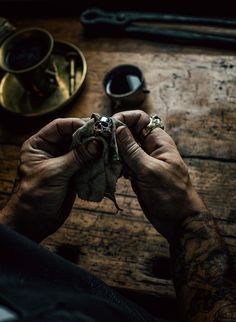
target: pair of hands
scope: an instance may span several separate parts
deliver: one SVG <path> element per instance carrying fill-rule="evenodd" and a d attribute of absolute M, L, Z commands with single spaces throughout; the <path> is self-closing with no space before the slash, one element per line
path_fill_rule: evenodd
<path fill-rule="evenodd" d="M 94 141 L 86 145 L 81 145 L 77 149 L 69 151 L 72 134 L 85 123 L 82 119 L 68 118 L 53 121 L 26 141 L 22 146 L 19 169 L 19 180 L 16 184 L 13 195 L 6 206 L 2 211 L 1 222 L 10 226 L 19 232 L 34 240 L 39 242 L 57 230 L 64 222 L 69 215 L 76 195 L 71 184 L 71 179 L 76 172 L 88 163 L 99 157 L 101 152 L 98 142 Z M 145 215 L 158 231 L 171 241 L 178 225 L 184 218 L 206 210 L 204 205 L 193 187 L 185 164 L 178 152 L 175 144 L 169 135 L 160 128 L 155 129 L 146 137 L 142 137 L 142 130 L 149 122 L 149 116 L 141 111 L 129 111 L 115 114 L 113 117 L 125 123 L 128 127 L 118 127 L 117 132 L 117 140 L 120 153 L 123 159 L 133 187 Z"/>

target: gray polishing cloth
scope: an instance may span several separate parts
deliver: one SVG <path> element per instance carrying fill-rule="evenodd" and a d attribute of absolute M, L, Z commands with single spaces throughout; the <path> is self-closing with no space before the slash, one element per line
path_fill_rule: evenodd
<path fill-rule="evenodd" d="M 78 172 L 75 176 L 75 185 L 78 196 L 82 199 L 90 201 L 99 202 L 105 197 L 110 198 L 115 204 L 118 210 L 119 208 L 117 204 L 115 198 L 116 183 L 122 172 L 123 165 L 120 159 L 116 139 L 116 130 L 119 126 L 124 125 L 123 123 L 110 117 L 102 117 L 98 114 L 92 114 L 91 119 L 87 122 L 73 134 L 71 147 L 72 149 L 83 143 L 93 140 L 101 141 L 100 142 L 103 148 L 102 153 L 100 158 L 89 163 Z"/>

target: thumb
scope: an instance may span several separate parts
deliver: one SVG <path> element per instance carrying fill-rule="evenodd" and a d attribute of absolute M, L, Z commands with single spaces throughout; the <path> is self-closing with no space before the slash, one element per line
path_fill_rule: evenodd
<path fill-rule="evenodd" d="M 61 157 L 63 162 L 63 166 L 65 173 L 68 177 L 70 177 L 90 162 L 97 159 L 101 156 L 102 150 L 102 148 L 101 143 L 95 140 L 91 140 L 84 144 L 82 144 L 78 146 L 77 147 Z"/>
<path fill-rule="evenodd" d="M 121 126 L 117 129 L 117 134 L 119 151 L 124 161 L 130 169 L 137 173 L 138 172 L 142 169 L 144 164 L 144 160 L 147 156 L 147 155 L 137 143 L 134 138 L 130 131 L 127 127 Z"/>

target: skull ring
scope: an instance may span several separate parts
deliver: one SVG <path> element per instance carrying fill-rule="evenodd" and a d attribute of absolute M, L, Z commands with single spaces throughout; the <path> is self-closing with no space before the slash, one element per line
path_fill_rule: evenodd
<path fill-rule="evenodd" d="M 159 128 L 164 129 L 164 127 L 161 118 L 156 115 L 154 115 L 150 117 L 150 120 L 146 127 L 143 128 L 142 133 L 143 137 L 145 137 L 151 133 L 151 131 L 155 129 L 155 128 Z"/>

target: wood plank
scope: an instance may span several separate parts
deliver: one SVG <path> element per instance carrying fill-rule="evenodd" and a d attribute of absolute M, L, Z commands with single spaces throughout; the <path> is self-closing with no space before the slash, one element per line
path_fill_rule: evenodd
<path fill-rule="evenodd" d="M 161 53 L 148 53 L 144 56 L 139 53 L 122 53 L 117 46 L 117 52 L 108 52 L 90 51 L 85 52 L 89 69 L 87 80 L 87 85 L 83 93 L 63 116 L 89 117 L 93 111 L 103 114 L 110 114 L 110 105 L 108 100 L 104 95 L 102 87 L 102 80 L 106 72 L 115 65 L 125 63 L 135 63 L 143 70 L 147 83 L 147 87 L 151 92 L 142 109 L 149 113 L 157 112 L 165 122 L 167 132 L 173 137 L 181 153 L 185 156 L 195 156 L 231 160 L 236 160 L 235 126 L 236 121 L 234 112 L 236 95 L 235 88 L 236 83 L 235 78 L 236 58 L 232 56 L 216 57 L 206 54 L 201 56 L 193 54 Z M 28 134 L 20 130 L 20 124 L 11 120 L 12 124 L 6 124 L 6 120 L 2 121 L 0 133 L 1 143 L 22 143 L 25 139 L 50 120 L 50 117 L 40 123 L 40 127 L 35 121 L 35 128 L 29 128 Z M 95 59 L 99 56 L 99 64 Z"/>
<path fill-rule="evenodd" d="M 81 96 L 77 98 L 70 108 L 59 113 L 37 120 L 22 120 L 0 113 L 0 207 L 4 206 L 12 191 L 20 148 L 22 142 L 51 120 L 59 116 L 89 117 L 94 111 L 106 115 L 111 114 L 110 103 L 103 93 L 102 80 L 106 72 L 117 64 L 130 63 L 138 65 L 143 71 L 150 94 L 142 108 L 148 113 L 157 112 L 165 122 L 167 131 L 174 139 L 189 168 L 193 182 L 209 209 L 214 215 L 218 223 L 220 231 L 228 246 L 232 264 L 236 270 L 236 192 L 236 163 L 235 120 L 236 82 L 235 78 L 236 62 L 235 53 L 220 50 L 174 46 L 170 46 L 137 39 L 115 39 L 107 38 L 91 39 L 84 37 L 77 18 L 49 19 L 27 19 L 10 21 L 19 28 L 38 26 L 49 30 L 55 38 L 70 41 L 83 50 L 89 67 L 85 88 Z M 110 200 L 103 200 L 100 204 L 90 203 L 76 199 L 71 215 L 60 230 L 44 242 L 45 246 L 88 270 L 104 280 L 111 286 L 149 294 L 174 298 L 174 290 L 168 271 L 168 244 L 154 229 L 145 218 L 128 181 L 121 178 L 117 188 L 117 201 L 125 210 L 119 214 L 114 216 L 115 208 Z"/>
<path fill-rule="evenodd" d="M 59 115 L 70 116 L 89 117 L 94 111 L 105 115 L 110 113 L 110 102 L 105 98 L 102 88 L 102 80 L 106 72 L 115 65 L 125 63 L 133 63 L 138 65 L 142 70 L 151 93 L 143 108 L 147 112 L 157 112 L 165 122 L 167 132 L 172 135 L 183 155 L 235 160 L 236 143 L 234 139 L 235 135 L 235 77 L 236 59 L 234 54 L 215 50 L 190 48 L 175 46 L 170 47 L 155 43 L 141 40 L 131 39 L 130 40 L 105 38 L 99 39 L 86 39 L 83 35 L 78 19 L 73 18 L 55 19 L 28 19 L 12 21 L 19 28 L 34 26 L 41 26 L 49 30 L 55 38 L 59 38 L 69 41 L 81 47 L 85 55 L 89 67 L 86 88 L 70 109 Z M 53 116 L 37 122 L 30 127 L 28 132 L 18 133 L 22 123 L 15 122 L 13 128 L 4 121 L 2 125 L 3 129 L 0 133 L 1 142 L 15 142 L 22 143 L 27 137 L 49 121 L 58 115 Z M 27 129 L 24 122 L 22 128 Z"/>
<path fill-rule="evenodd" d="M 174 297 L 174 290 L 170 278 L 162 278 L 163 270 L 168 271 L 168 245 L 164 238 L 160 236 L 145 218 L 128 180 L 120 179 L 117 188 L 117 202 L 125 209 L 120 214 L 115 215 L 116 210 L 112 202 L 106 198 L 100 203 L 88 202 L 76 199 L 71 215 L 62 228 L 44 242 L 45 246 L 81 266 L 105 281 L 111 286 L 144 292 L 153 295 Z M 236 167 L 234 163 L 209 160 L 187 159 L 192 179 L 208 207 L 213 213 L 217 219 L 221 234 L 224 238 L 229 248 L 230 256 L 236 269 L 236 245 L 236 218 L 235 214 L 236 202 L 235 194 L 236 180 L 234 175 Z M 2 207 L 11 193 L 16 170 L 19 147 L 4 146 L 0 155 L 1 164 L 0 177 L 0 202 Z"/>
<path fill-rule="evenodd" d="M 186 158 L 185 161 L 187 162 L 192 180 L 197 189 L 210 210 L 214 213 L 216 218 L 223 220 L 233 220 L 234 218 L 233 214 L 235 210 L 236 198 L 235 194 L 236 180 L 235 172 L 236 166 L 234 162 L 223 162 L 211 160 L 205 160 Z M 11 190 L 11 186 L 14 181 L 20 148 L 19 146 L 6 145 L 2 145 L 0 151 L 0 160 L 1 164 L 0 173 L 0 191 L 6 192 L 6 190 L 1 187 L 4 182 L 5 187 L 8 186 L 7 191 Z M 117 189 L 117 199 L 120 204 L 127 208 L 134 203 L 134 194 L 126 180 L 122 179 L 119 183 Z M 86 203 L 82 203 L 81 207 L 92 210 L 93 208 L 97 211 L 102 211 L 103 208 L 108 209 L 108 212 L 115 212 L 115 208 L 113 207 L 111 202 L 108 200 L 99 205 Z M 127 195 L 131 198 L 128 200 L 124 199 Z"/>
<path fill-rule="evenodd" d="M 78 258 L 75 262 L 104 280 L 110 285 L 138 290 L 154 294 L 174 296 L 172 283 L 170 280 L 166 281 L 152 277 L 152 275 L 148 276 L 152 262 L 152 258 L 159 257 L 165 257 L 168 250 L 166 241 L 156 233 L 148 223 L 130 221 L 126 218 L 116 216 L 115 218 L 111 215 L 95 215 L 89 212 L 82 212 L 79 208 L 76 212 L 74 208 L 72 215 L 62 229 L 46 242 L 53 250 L 61 254 L 60 250 L 64 247 L 73 246 L 78 250 L 77 254 Z M 64 240 L 62 243 L 62 235 Z"/>

